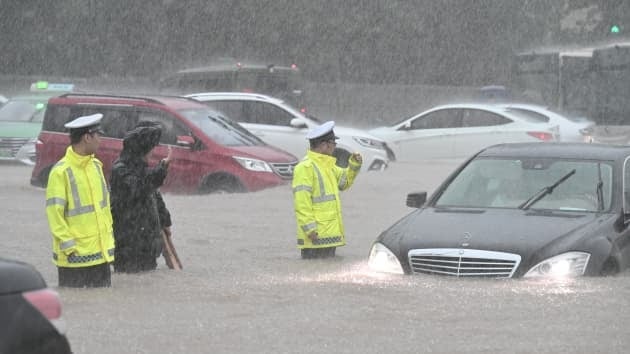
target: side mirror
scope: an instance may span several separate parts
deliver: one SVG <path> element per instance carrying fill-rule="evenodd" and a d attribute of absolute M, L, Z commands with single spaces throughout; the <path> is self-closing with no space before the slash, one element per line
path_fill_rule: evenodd
<path fill-rule="evenodd" d="M 422 207 L 425 203 L 427 199 L 427 192 L 424 191 L 420 192 L 408 193 L 406 201 L 406 206 L 414 208 L 418 208 Z"/>
<path fill-rule="evenodd" d="M 194 137 L 186 135 L 182 135 L 184 136 L 177 136 L 177 145 L 180 146 L 191 148 L 194 145 L 195 141 Z"/>
<path fill-rule="evenodd" d="M 399 130 L 410 130 L 411 128 L 411 123 L 412 122 L 408 121 L 403 124 L 400 128 L 397 129 Z"/>
<path fill-rule="evenodd" d="M 306 128 L 307 126 L 305 122 L 302 119 L 298 118 L 292 118 L 290 122 L 290 126 L 300 129 L 302 128 Z"/>

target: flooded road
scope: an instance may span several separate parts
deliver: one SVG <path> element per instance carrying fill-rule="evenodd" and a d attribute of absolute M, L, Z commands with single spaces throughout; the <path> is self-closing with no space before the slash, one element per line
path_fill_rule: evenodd
<path fill-rule="evenodd" d="M 608 278 L 586 278 L 563 282 L 512 280 L 467 280 L 426 276 L 396 276 L 376 274 L 367 269 L 366 260 L 371 243 L 378 234 L 410 210 L 404 205 L 407 192 L 426 190 L 430 192 L 457 166 L 451 162 L 434 162 L 430 164 L 394 164 L 384 173 L 361 174 L 352 189 L 341 194 L 348 245 L 338 250 L 337 259 L 302 261 L 295 246 L 295 225 L 290 187 L 285 186 L 249 194 L 192 196 L 166 194 L 165 199 L 173 217 L 174 242 L 184 266 L 181 273 L 167 269 L 162 258 L 157 271 L 139 275 L 113 275 L 111 289 L 60 289 L 69 339 L 75 353 L 415 353 L 423 352 L 602 353 L 627 353 L 630 349 L 630 277 L 628 273 Z M 44 190 L 29 186 L 31 167 L 2 163 L 0 178 L 1 228 L 0 241 L 2 257 L 19 259 L 35 265 L 52 287 L 57 285 L 56 269 L 51 261 L 51 242 L 44 211 Z"/>

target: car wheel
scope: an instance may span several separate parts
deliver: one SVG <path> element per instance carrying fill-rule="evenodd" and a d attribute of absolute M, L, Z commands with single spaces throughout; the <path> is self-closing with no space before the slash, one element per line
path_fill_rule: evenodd
<path fill-rule="evenodd" d="M 48 181 L 50 172 L 53 166 L 52 165 L 50 166 L 45 168 L 40 172 L 39 176 L 39 180 L 41 184 L 41 187 L 46 188 L 47 186 Z"/>
<path fill-rule="evenodd" d="M 200 193 L 205 194 L 237 193 L 247 192 L 246 190 L 238 178 L 232 175 L 223 173 L 208 175 L 204 180 L 199 189 Z"/>
<path fill-rule="evenodd" d="M 603 276 L 609 276 L 617 274 L 619 270 L 617 263 L 614 259 L 611 258 L 606 261 L 602 267 L 601 274 Z"/>
<path fill-rule="evenodd" d="M 347 168 L 349 163 L 349 160 L 351 153 L 344 149 L 340 148 L 335 148 L 333 155 L 337 159 L 336 164 L 338 166 L 343 168 Z"/>

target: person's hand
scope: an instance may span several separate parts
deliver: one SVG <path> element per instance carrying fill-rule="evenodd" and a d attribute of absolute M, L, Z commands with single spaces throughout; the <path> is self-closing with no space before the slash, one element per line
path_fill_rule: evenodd
<path fill-rule="evenodd" d="M 318 233 L 315 231 L 310 232 L 308 235 L 307 235 L 309 239 L 312 239 L 310 240 L 314 241 L 318 239 Z"/>
<path fill-rule="evenodd" d="M 163 159 L 164 163 L 168 166 L 171 160 L 172 156 L 172 148 L 169 144 L 168 148 L 168 152 L 166 158 Z"/>
<path fill-rule="evenodd" d="M 352 159 L 360 164 L 362 164 L 362 157 L 360 153 L 354 152 L 351 156 Z"/>
<path fill-rule="evenodd" d="M 166 226 L 168 227 L 164 227 L 163 230 L 167 237 L 171 237 L 172 235 L 171 229 L 170 226 Z"/>

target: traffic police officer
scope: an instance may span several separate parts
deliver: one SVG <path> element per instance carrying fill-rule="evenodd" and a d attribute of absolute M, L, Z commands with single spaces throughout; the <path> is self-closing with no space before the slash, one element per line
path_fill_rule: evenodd
<path fill-rule="evenodd" d="M 65 155 L 50 171 L 46 192 L 46 212 L 50 229 L 53 237 L 53 261 L 58 268 L 59 286 L 76 287 L 111 287 L 111 277 L 110 264 L 114 259 L 114 240 L 110 207 L 109 194 L 102 168 L 102 163 L 94 156 L 99 146 L 101 133 L 100 124 L 103 115 L 98 113 L 80 117 L 64 125 L 70 132 L 70 145 L 66 150 Z"/>
<path fill-rule="evenodd" d="M 348 189 L 353 183 L 361 168 L 362 158 L 360 154 L 355 153 L 350 156 L 347 168 L 342 168 L 336 165 L 336 159 L 333 155 L 336 145 L 336 137 L 333 130 L 335 122 L 329 121 L 319 126 L 314 128 L 307 133 L 307 139 L 309 139 L 310 147 L 305 158 L 295 166 L 292 184 L 294 199 L 294 205 L 297 223 L 297 246 L 301 251 L 301 255 L 303 259 L 334 257 L 336 248 L 345 245 L 344 229 L 343 225 L 339 192 Z"/>

